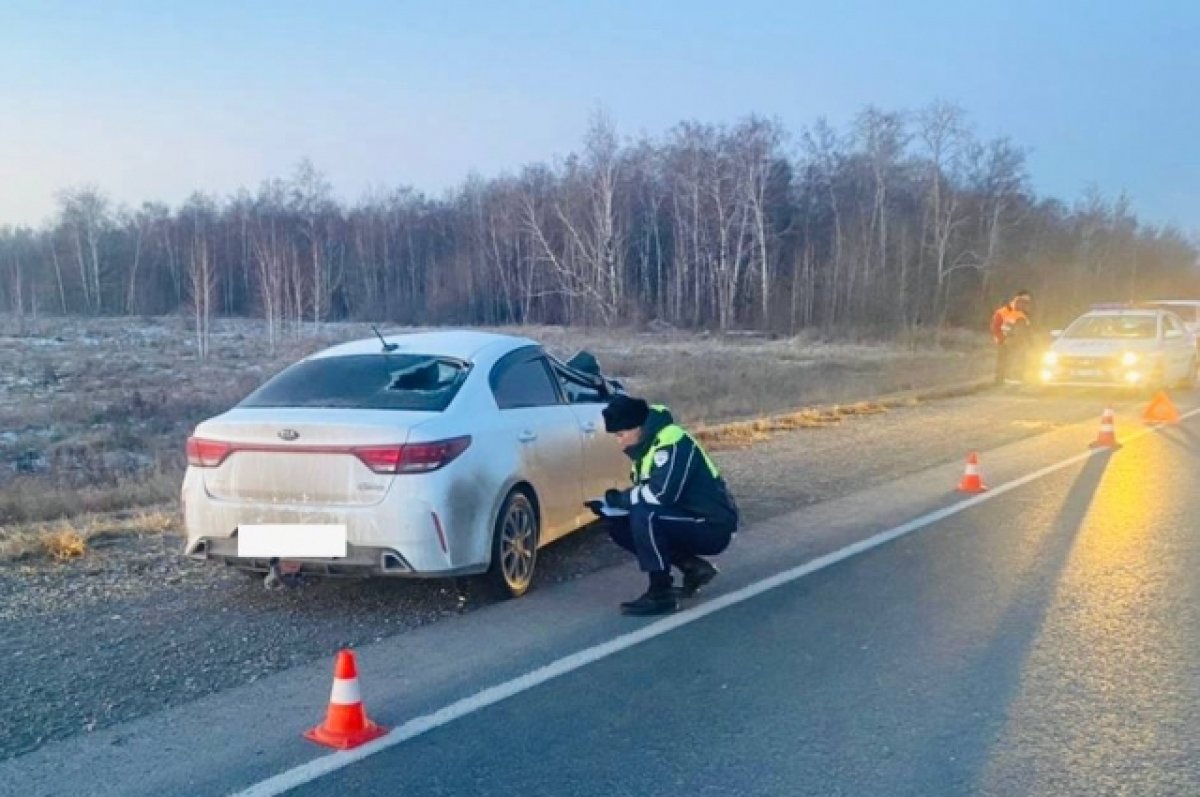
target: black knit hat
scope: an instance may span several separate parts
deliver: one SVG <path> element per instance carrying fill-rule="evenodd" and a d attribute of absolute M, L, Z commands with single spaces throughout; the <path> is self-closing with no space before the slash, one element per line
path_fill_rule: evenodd
<path fill-rule="evenodd" d="M 602 413 L 605 421 L 605 428 L 607 432 L 611 433 L 639 428 L 646 422 L 650 411 L 649 405 L 643 399 L 635 398 L 622 394 L 617 394 L 610 401 Z"/>

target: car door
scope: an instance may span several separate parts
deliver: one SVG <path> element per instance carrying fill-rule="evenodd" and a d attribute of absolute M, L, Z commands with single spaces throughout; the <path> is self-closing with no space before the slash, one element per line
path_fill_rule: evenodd
<path fill-rule="evenodd" d="M 593 498 L 602 496 L 607 488 L 627 486 L 630 464 L 615 437 L 605 432 L 602 412 L 609 398 L 607 388 L 583 377 L 556 363 L 554 371 L 564 395 L 576 418 L 583 436 L 583 490 L 586 497 Z"/>
<path fill-rule="evenodd" d="M 1188 375 L 1194 353 L 1194 348 L 1183 325 L 1174 314 L 1164 314 L 1164 345 L 1167 364 L 1167 378 L 1172 383 L 1182 380 Z"/>
<path fill-rule="evenodd" d="M 582 432 L 573 409 L 564 403 L 546 357 L 535 349 L 526 349 L 510 355 L 499 362 L 493 371 L 491 381 L 501 421 L 501 433 L 517 451 L 521 472 L 532 484 L 536 492 L 542 519 L 541 542 L 546 543 L 576 528 L 584 500 L 582 480 L 583 456 Z"/>

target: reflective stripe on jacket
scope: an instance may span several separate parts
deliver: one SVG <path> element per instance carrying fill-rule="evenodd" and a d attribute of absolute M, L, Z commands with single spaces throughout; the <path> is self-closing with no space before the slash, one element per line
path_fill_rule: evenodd
<path fill-rule="evenodd" d="M 629 491 L 631 503 L 645 503 L 677 508 L 689 514 L 736 527 L 738 516 L 737 507 L 716 465 L 698 442 L 680 426 L 675 425 L 667 407 L 655 405 L 643 429 L 643 441 L 625 452 L 632 458 L 631 477 L 634 487 Z"/>

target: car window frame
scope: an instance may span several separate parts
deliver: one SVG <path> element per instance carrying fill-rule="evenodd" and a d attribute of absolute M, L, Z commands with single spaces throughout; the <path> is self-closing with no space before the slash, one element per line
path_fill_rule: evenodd
<path fill-rule="evenodd" d="M 539 346 L 528 346 L 510 352 L 499 359 L 491 368 L 488 376 L 489 390 L 498 410 L 502 412 L 510 410 L 561 406 L 568 403 L 545 352 Z M 506 406 L 501 401 L 497 391 L 500 381 L 514 368 L 530 362 L 539 362 L 551 386 L 555 399 L 554 403 L 513 406 Z"/>
<path fill-rule="evenodd" d="M 548 357 L 549 365 L 565 404 L 575 406 L 605 404 L 610 400 L 613 392 L 603 376 L 594 376 L 582 374 L 567 366 L 553 357 Z M 589 389 L 599 392 L 599 397 L 597 401 L 576 402 L 572 401 L 570 395 L 562 384 L 563 379 L 575 382 Z"/>
<path fill-rule="evenodd" d="M 1186 327 L 1181 319 L 1177 318 L 1174 313 L 1163 313 L 1163 340 L 1174 339 L 1169 337 L 1167 333 L 1173 330 L 1180 333 L 1177 337 L 1184 337 L 1186 333 Z"/>

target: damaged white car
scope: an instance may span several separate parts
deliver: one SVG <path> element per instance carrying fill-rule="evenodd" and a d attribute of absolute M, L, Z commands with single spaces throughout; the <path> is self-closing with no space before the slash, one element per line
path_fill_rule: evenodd
<path fill-rule="evenodd" d="M 518 597 L 530 586 L 539 548 L 595 520 L 583 502 L 627 481 L 629 465 L 614 438 L 605 434 L 601 410 L 620 384 L 600 374 L 593 357 L 583 352 L 564 365 L 530 339 L 472 331 L 449 331 L 376 337 L 321 351 L 285 369 L 229 411 L 199 424 L 187 442 L 188 463 L 182 491 L 188 555 L 279 579 L 313 575 L 440 577 L 485 573 L 502 593 Z"/>

